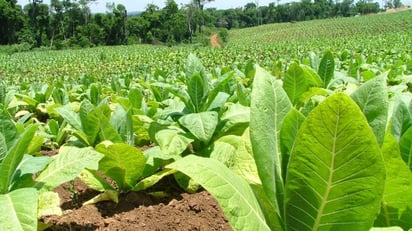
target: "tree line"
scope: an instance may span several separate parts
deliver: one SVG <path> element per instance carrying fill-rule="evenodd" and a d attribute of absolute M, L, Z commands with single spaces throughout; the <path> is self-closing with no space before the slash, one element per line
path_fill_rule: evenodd
<path fill-rule="evenodd" d="M 278 0 L 266 6 L 260 6 L 258 0 L 248 3 L 243 7 L 223 10 L 212 8 L 205 8 L 206 3 L 214 0 L 193 0 L 188 4 L 179 6 L 174 0 L 166 0 L 165 6 L 161 8 L 153 4 L 148 4 L 143 12 L 137 13 L 129 13 L 124 5 L 112 3 L 106 5 L 107 13 L 91 13 L 90 6 L 97 0 L 51 0 L 49 5 L 40 0 L 32 0 L 23 7 L 17 4 L 17 0 L 0 0 L 0 44 L 25 44 L 31 47 L 51 47 L 55 49 L 60 49 L 68 47 L 86 47 L 104 45 L 115 45 L 139 43 L 153 43 L 171 44 L 201 42 L 204 34 L 211 30 L 220 30 L 224 32 L 228 29 L 250 27 L 264 24 L 319 19 L 334 17 L 347 17 L 362 14 L 375 13 L 381 11 L 379 3 L 368 0 L 360 0 L 356 2 L 352 0 L 304 0 L 282 4 Z M 400 0 L 387 0 L 383 8 L 396 8 L 402 5 Z"/>

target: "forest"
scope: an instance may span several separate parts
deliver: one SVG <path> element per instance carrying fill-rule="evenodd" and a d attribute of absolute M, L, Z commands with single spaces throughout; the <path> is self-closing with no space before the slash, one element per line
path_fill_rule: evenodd
<path fill-rule="evenodd" d="M 49 5 L 40 0 L 32 0 L 25 6 L 18 5 L 16 0 L 0 0 L 0 45 L 17 44 L 19 49 L 26 50 L 36 47 L 42 47 L 56 49 L 62 49 L 70 47 L 90 47 L 104 45 L 116 45 L 137 44 L 141 43 L 174 45 L 182 43 L 208 43 L 206 35 L 217 30 L 224 41 L 228 30 L 236 28 L 244 28 L 273 23 L 290 22 L 339 17 L 347 17 L 375 13 L 388 8 L 397 8 L 403 5 L 400 0 L 387 0 L 382 9 L 379 3 L 366 0 L 357 1 L 351 0 L 336 1 L 332 0 L 302 0 L 297 2 L 283 3 L 278 0 L 266 6 L 259 6 L 257 1 L 251 2 L 240 8 L 222 10 L 214 8 L 207 8 L 207 3 L 212 0 L 193 0 L 188 4 L 180 6 L 173 0 L 165 0 L 165 7 L 161 8 L 153 4 L 148 4 L 143 12 L 129 12 L 124 5 L 113 3 L 107 4 L 105 13 L 91 13 L 90 5 L 97 0 L 51 0 Z"/>

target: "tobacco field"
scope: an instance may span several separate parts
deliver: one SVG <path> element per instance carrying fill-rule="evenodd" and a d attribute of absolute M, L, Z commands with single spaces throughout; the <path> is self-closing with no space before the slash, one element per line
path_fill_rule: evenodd
<path fill-rule="evenodd" d="M 142 45 L 105 47 L 56 51 L 35 51 L 9 54 L 0 50 L 0 230 L 42 230 L 49 226 L 40 218 L 63 213 L 55 188 L 77 178 L 99 194 L 84 203 L 93 204 L 106 200 L 117 202 L 121 194 L 148 190 L 166 177 L 173 178 L 179 188 L 191 193 L 204 189 L 217 200 L 233 230 L 410 230 L 412 226 L 412 10 L 396 13 L 268 25 L 246 29 L 230 31 L 227 43 L 220 48 L 185 46 L 170 47 Z"/>

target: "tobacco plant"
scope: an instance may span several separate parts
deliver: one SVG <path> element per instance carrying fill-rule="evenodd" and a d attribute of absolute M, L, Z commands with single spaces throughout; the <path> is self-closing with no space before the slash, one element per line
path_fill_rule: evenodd
<path fill-rule="evenodd" d="M 351 97 L 342 92 L 335 92 L 328 96 L 305 117 L 294 109 L 287 93 L 283 90 L 281 81 L 274 78 L 257 66 L 252 92 L 250 131 L 250 142 L 249 159 L 245 158 L 238 161 L 249 166 L 254 166 L 236 174 L 218 161 L 194 156 L 188 156 L 167 166 L 188 175 L 203 186 L 217 198 L 234 229 L 241 230 L 368 230 L 375 226 L 380 227 L 399 226 L 405 229 L 411 228 L 411 209 L 409 201 L 411 173 L 401 158 L 400 149 L 392 134 L 403 130 L 402 134 L 407 135 L 408 120 L 399 121 L 399 109 L 395 110 L 393 119 L 388 124 L 388 100 L 385 75 L 370 80 L 352 93 Z M 394 194 L 393 188 L 402 189 L 399 193 Z M 386 126 L 389 131 L 385 137 Z"/>

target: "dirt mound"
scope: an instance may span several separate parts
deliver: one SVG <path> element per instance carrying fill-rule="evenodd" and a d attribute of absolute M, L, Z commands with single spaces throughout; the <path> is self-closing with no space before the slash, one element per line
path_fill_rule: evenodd
<path fill-rule="evenodd" d="M 42 221 L 52 225 L 48 230 L 124 230 L 224 230 L 232 230 L 220 207 L 213 197 L 208 192 L 204 191 L 193 194 L 188 194 L 183 192 L 171 183 L 167 188 L 163 187 L 162 197 L 156 197 L 150 192 L 131 192 L 120 196 L 120 200 L 118 204 L 111 202 L 101 202 L 95 205 L 80 206 L 83 202 L 98 194 L 90 189 L 77 179 L 73 184 L 65 184 L 55 190 L 60 194 L 64 211 L 64 216 L 54 216 L 43 218 Z"/>

